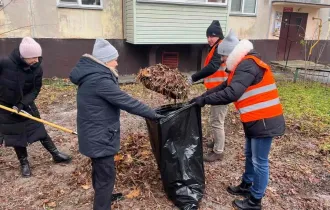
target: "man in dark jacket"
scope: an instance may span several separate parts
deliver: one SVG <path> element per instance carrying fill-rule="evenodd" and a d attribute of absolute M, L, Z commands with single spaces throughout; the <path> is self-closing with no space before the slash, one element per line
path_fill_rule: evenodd
<path fill-rule="evenodd" d="M 204 85 L 208 90 L 219 85 L 223 82 L 227 80 L 227 74 L 225 71 L 226 67 L 222 61 L 220 60 L 220 56 L 217 51 L 218 45 L 224 38 L 221 26 L 219 21 L 213 20 L 211 24 L 207 29 L 206 34 L 209 46 L 209 52 L 205 60 L 203 69 L 196 73 L 192 75 L 190 79 L 190 83 L 195 82 L 201 79 L 204 79 Z M 213 150 L 204 157 L 204 161 L 211 162 L 219 160 L 223 158 L 225 144 L 225 137 L 224 124 L 227 113 L 228 105 L 211 105 L 210 122 L 210 129 L 213 137 L 213 141 L 207 143 L 207 146 Z"/>
<path fill-rule="evenodd" d="M 219 69 L 221 62 L 220 56 L 217 51 L 217 48 L 219 43 L 224 37 L 221 26 L 219 21 L 215 20 L 214 20 L 207 29 L 206 31 L 206 35 L 209 46 L 209 52 L 211 51 L 214 46 L 215 50 L 210 60 L 207 65 L 205 65 L 202 69 L 191 76 L 190 81 L 191 82 L 196 82 L 201 79 L 203 79 L 213 74 Z"/>
<path fill-rule="evenodd" d="M 253 51 L 253 44 L 247 40 L 239 41 L 231 31 L 218 47 L 218 52 L 226 63 L 227 67 L 230 72 L 228 80 L 219 86 L 212 89 L 192 100 L 201 106 L 208 104 L 214 105 L 234 103 L 240 114 L 240 118 L 243 123 L 246 139 L 245 154 L 246 158 L 245 171 L 243 175 L 241 184 L 238 186 L 231 186 L 227 189 L 229 193 L 236 195 L 248 196 L 248 198 L 241 200 L 235 200 L 233 203 L 236 208 L 245 210 L 250 209 L 261 209 L 261 200 L 264 195 L 268 182 L 269 176 L 268 157 L 270 150 L 273 137 L 283 135 L 285 130 L 285 123 L 276 85 L 270 67 L 259 59 L 259 55 Z"/>
<path fill-rule="evenodd" d="M 118 54 L 117 50 L 107 41 L 103 39 L 97 39 L 95 43 L 92 55 L 84 55 L 77 64 L 70 74 L 70 80 L 79 87 L 77 95 L 77 107 L 78 111 L 77 116 L 79 151 L 84 155 L 91 158 L 92 162 L 92 182 L 95 193 L 94 198 L 94 210 L 109 210 L 111 207 L 111 198 L 115 181 L 115 171 L 114 156 L 119 151 L 120 143 L 120 109 L 124 110 L 130 113 L 151 119 L 157 119 L 162 117 L 152 109 L 135 99 L 131 97 L 119 88 L 118 79 L 118 74 L 116 69 Z"/>
<path fill-rule="evenodd" d="M 42 60 L 41 56 L 42 50 L 40 46 L 36 41 L 29 37 L 25 37 L 20 44 L 19 48 L 14 50 L 11 55 L 0 60 L 0 104 L 15 109 L 19 112 L 23 110 L 35 117 L 41 118 L 39 112 L 34 102 L 38 95 L 42 86 L 42 78 L 43 72 L 40 65 Z M 31 171 L 29 165 L 27 151 L 27 145 L 40 140 L 42 144 L 51 154 L 55 163 L 64 162 L 69 162 L 72 158 L 60 152 L 59 152 L 51 139 L 47 133 L 43 124 L 39 123 L 1 109 L 0 110 L 0 133 L 2 134 L 0 137 L 0 144 L 4 142 L 5 146 L 13 146 L 21 165 L 21 170 L 23 177 L 27 177 L 31 176 Z"/>

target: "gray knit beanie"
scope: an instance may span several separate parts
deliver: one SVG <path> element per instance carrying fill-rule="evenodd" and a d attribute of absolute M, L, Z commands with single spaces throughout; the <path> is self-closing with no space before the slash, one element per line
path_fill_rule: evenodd
<path fill-rule="evenodd" d="M 117 59 L 119 56 L 118 52 L 109 42 L 104 39 L 98 38 L 95 42 L 92 54 L 93 56 L 104 63 Z"/>
<path fill-rule="evenodd" d="M 232 30 L 230 30 L 228 34 L 218 46 L 218 54 L 225 56 L 228 56 L 234 49 L 239 42 L 239 39 L 237 38 Z"/>

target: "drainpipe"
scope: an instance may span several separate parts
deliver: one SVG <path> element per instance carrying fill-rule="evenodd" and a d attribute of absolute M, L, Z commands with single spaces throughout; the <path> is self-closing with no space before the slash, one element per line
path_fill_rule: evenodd
<path fill-rule="evenodd" d="M 122 0 L 121 2 L 122 10 L 122 28 L 123 40 L 127 39 L 126 38 L 126 14 L 127 16 L 126 11 L 126 0 Z"/>
<path fill-rule="evenodd" d="M 269 34 L 271 29 L 270 26 L 271 26 L 271 22 L 272 8 L 272 1 L 274 0 L 269 0 L 269 14 L 268 29 L 266 35 L 266 39 L 270 38 L 269 37 Z"/>
<path fill-rule="evenodd" d="M 34 38 L 35 38 L 36 33 L 35 32 L 35 25 L 34 27 L 35 23 L 34 25 L 35 21 L 33 12 L 33 5 L 32 0 L 29 0 L 28 3 L 29 3 L 30 13 L 31 30 L 31 37 Z"/>
<path fill-rule="evenodd" d="M 228 26 L 229 19 L 231 7 L 231 4 L 232 0 L 226 1 L 228 2 L 227 5 L 228 3 L 227 8 L 227 14 L 226 29 L 226 33 L 223 35 L 226 36 L 225 34 L 228 34 L 229 31 Z"/>

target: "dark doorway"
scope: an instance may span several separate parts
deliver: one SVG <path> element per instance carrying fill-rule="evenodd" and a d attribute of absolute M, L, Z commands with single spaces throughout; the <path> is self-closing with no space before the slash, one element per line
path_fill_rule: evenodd
<path fill-rule="evenodd" d="M 304 40 L 308 16 L 308 13 L 300 13 L 288 12 L 284 12 L 283 14 L 280 33 L 279 42 L 277 50 L 277 60 L 283 60 L 290 59 L 288 60 L 301 59 L 303 56 L 303 47 L 301 41 Z"/>

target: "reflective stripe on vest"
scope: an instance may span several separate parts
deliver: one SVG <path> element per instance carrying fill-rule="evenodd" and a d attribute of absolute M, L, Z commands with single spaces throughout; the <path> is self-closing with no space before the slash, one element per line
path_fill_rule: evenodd
<path fill-rule="evenodd" d="M 274 90 L 278 89 L 277 88 L 275 83 L 273 84 L 267 85 L 262 87 L 251 90 L 246 92 L 239 98 L 237 102 L 241 101 L 252 96 L 253 96 L 263 93 L 268 92 Z"/>
<path fill-rule="evenodd" d="M 213 74 L 205 78 L 204 79 L 204 85 L 207 89 L 211 89 L 219 85 L 223 82 L 227 80 L 228 74 L 224 71 L 226 70 L 226 66 L 225 63 L 222 63 L 217 71 Z M 214 45 L 208 54 L 206 58 L 204 63 L 204 67 L 208 65 L 212 58 L 214 54 L 216 48 L 221 42 L 221 41 L 216 45 Z"/>
<path fill-rule="evenodd" d="M 212 75 L 208 77 L 207 76 L 204 80 L 204 83 L 213 83 L 211 82 L 221 83 L 227 80 L 228 74 L 224 71 L 226 70 L 226 66 L 225 65 L 221 65 L 219 69 L 219 70 Z"/>
<path fill-rule="evenodd" d="M 205 84 L 206 83 L 215 82 L 220 82 L 220 83 L 225 81 L 228 79 L 224 77 L 216 77 L 214 78 L 208 78 L 204 79 Z"/>
<path fill-rule="evenodd" d="M 267 108 L 272 106 L 280 104 L 280 102 L 279 98 L 277 98 L 267 101 L 259 103 L 244 107 L 245 108 L 239 108 L 238 111 L 242 114 L 243 114 L 254 111 L 261 109 Z"/>
<path fill-rule="evenodd" d="M 248 87 L 242 96 L 234 103 L 237 110 L 239 111 L 241 120 L 243 122 L 249 122 L 269 118 L 275 117 L 283 114 L 283 112 L 274 78 L 268 65 L 259 59 L 254 56 L 246 56 L 239 62 L 240 64 L 243 60 L 250 59 L 254 60 L 255 63 L 264 70 L 264 75 L 261 81 L 257 84 Z M 235 71 L 237 66 L 230 72 L 227 82 L 229 86 L 234 76 Z"/>

